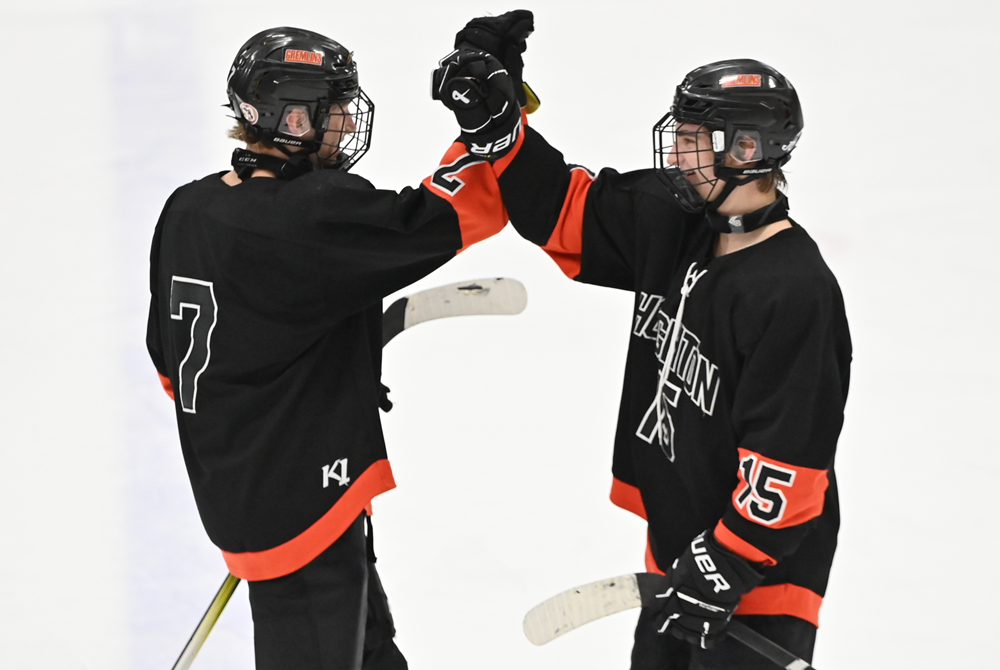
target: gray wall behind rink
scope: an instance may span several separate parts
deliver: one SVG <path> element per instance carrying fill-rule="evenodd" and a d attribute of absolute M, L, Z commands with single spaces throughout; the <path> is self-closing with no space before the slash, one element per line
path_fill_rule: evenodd
<path fill-rule="evenodd" d="M 144 351 L 148 243 L 159 208 L 175 186 L 226 166 L 231 149 L 221 105 L 225 74 L 238 45 L 260 28 L 287 23 L 323 31 L 353 48 L 378 112 L 373 149 L 357 170 L 380 187 L 399 188 L 428 174 L 454 134 L 452 120 L 427 97 L 429 71 L 466 18 L 511 7 L 467 2 L 379 3 L 343 9 L 307 2 L 290 11 L 254 1 L 239 5 L 107 1 L 80 6 L 49 1 L 0 11 L 16 53 L 32 53 L 32 66 L 9 71 L 17 103 L 0 105 L 11 160 L 0 165 L 0 276 L 4 281 L 0 338 L 0 538 L 0 667 L 162 668 L 170 665 L 225 574 L 221 558 L 204 536 L 186 480 L 172 415 Z M 996 10 L 970 2 L 916 2 L 902 8 L 861 3 L 770 3 L 765 14 L 721 1 L 714 21 L 661 3 L 577 3 L 572 11 L 550 1 L 533 3 L 537 27 L 526 56 L 527 77 L 544 101 L 532 123 L 573 162 L 631 170 L 649 165 L 649 129 L 668 106 L 673 86 L 689 68 L 722 57 L 753 56 L 777 66 L 797 84 L 808 127 L 789 171 L 793 214 L 817 240 L 844 288 L 856 349 L 851 398 L 838 464 L 844 524 L 817 652 L 817 667 L 937 667 L 983 662 L 998 587 L 956 588 L 943 547 L 963 546 L 973 565 L 993 565 L 1000 551 L 989 533 L 989 478 L 997 467 L 993 407 L 998 360 L 990 336 L 997 324 L 991 251 L 997 241 L 984 195 L 990 192 L 978 121 L 996 108 L 997 92 L 983 85 L 998 64 L 988 26 L 996 25 Z M 507 231 L 419 283 L 417 288 L 479 276 L 508 275 L 525 281 L 531 299 L 523 316 L 425 323 L 386 351 L 385 377 L 397 406 L 384 422 L 399 489 L 375 501 L 378 561 L 411 667 L 626 667 L 632 616 L 619 615 L 539 649 L 520 636 L 520 616 L 539 599 L 578 583 L 642 568 L 643 524 L 607 503 L 611 440 L 630 317 L 629 295 L 566 282 L 544 256 Z M 199 657 L 197 668 L 244 668 L 252 665 L 251 626 L 243 586 Z"/>

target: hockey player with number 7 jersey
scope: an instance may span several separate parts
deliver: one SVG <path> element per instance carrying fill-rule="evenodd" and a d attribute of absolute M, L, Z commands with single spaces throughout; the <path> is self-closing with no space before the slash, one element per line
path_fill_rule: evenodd
<path fill-rule="evenodd" d="M 498 177 L 504 201 L 516 231 L 545 250 L 568 277 L 580 282 L 633 291 L 635 303 L 613 458 L 612 502 L 649 520 L 647 570 L 666 574 L 658 607 L 644 607 L 635 636 L 632 669 L 767 667 L 768 661 L 723 635 L 732 614 L 804 659 L 811 658 L 819 612 L 835 550 L 839 519 L 834 457 L 848 390 L 851 343 L 840 288 L 807 232 L 788 217 L 788 200 L 776 187 L 804 124 L 796 92 L 782 74 L 757 60 L 732 60 L 709 64 L 690 72 L 678 88 L 671 111 L 655 127 L 657 168 L 624 173 L 606 169 L 597 174 L 570 164 L 531 127 L 526 127 L 519 152 Z M 521 53 L 533 26 L 530 12 L 522 10 L 473 20 L 456 37 L 457 52 L 444 60 L 434 77 L 443 92 L 474 75 L 455 66 L 469 50 L 485 50 L 501 58 L 520 91 Z M 439 96 L 457 115 L 463 111 L 452 99 Z"/>
<path fill-rule="evenodd" d="M 213 174 L 179 188 L 168 200 L 155 230 L 151 254 L 148 349 L 165 388 L 174 400 L 182 449 L 199 513 L 209 537 L 222 551 L 230 573 L 249 582 L 257 668 L 362 668 L 384 670 L 405 670 L 406 662 L 392 644 L 392 621 L 373 621 L 372 591 L 378 582 L 364 536 L 364 514 L 372 498 L 395 486 L 377 412 L 388 403 L 381 386 L 382 298 L 427 275 L 466 248 L 501 231 L 507 222 L 493 167 L 455 142 L 434 174 L 416 188 L 382 191 L 348 171 L 368 148 L 374 107 L 360 88 L 353 54 L 338 43 L 311 31 L 278 27 L 254 36 L 242 47 L 229 74 L 228 96 L 239 125 L 232 133 L 248 145 L 235 151 L 232 171 Z M 517 109 L 489 116 L 485 124 L 508 122 L 506 134 L 520 126 Z M 490 85 L 511 89 L 511 82 L 500 74 Z M 382 594 L 373 607 L 387 613 Z"/>

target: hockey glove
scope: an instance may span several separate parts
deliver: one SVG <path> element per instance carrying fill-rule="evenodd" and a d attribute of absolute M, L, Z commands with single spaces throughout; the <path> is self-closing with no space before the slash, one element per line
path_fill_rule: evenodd
<path fill-rule="evenodd" d="M 463 29 L 456 34 L 455 48 L 485 51 L 499 60 L 511 77 L 520 107 L 528 107 L 528 113 L 534 111 L 528 103 L 528 92 L 523 83 L 523 60 L 521 55 L 526 49 L 526 39 L 534 31 L 533 14 L 528 10 L 514 10 L 495 17 L 481 17 L 470 20 Z"/>
<path fill-rule="evenodd" d="M 655 597 L 643 602 L 643 606 L 654 610 L 653 620 L 659 633 L 667 633 L 705 649 L 711 648 L 724 634 L 725 628 L 744 594 L 759 584 L 763 577 L 750 562 L 722 547 L 709 531 L 695 538 L 662 579 L 662 589 L 658 589 Z"/>
<path fill-rule="evenodd" d="M 459 138 L 471 154 L 493 161 L 508 153 L 516 141 L 521 128 L 521 119 L 511 79 L 500 63 L 489 54 L 481 51 L 458 50 L 442 59 L 432 77 L 432 96 L 454 112 L 461 131 Z"/>

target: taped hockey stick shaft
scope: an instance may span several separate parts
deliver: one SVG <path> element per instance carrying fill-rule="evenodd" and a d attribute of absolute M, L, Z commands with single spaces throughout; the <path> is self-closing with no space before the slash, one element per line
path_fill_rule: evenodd
<path fill-rule="evenodd" d="M 240 582 L 238 578 L 229 573 L 224 581 L 174 665 L 172 670 L 188 670 L 197 654 L 207 638 L 229 600 Z"/>
<path fill-rule="evenodd" d="M 649 573 L 634 573 L 586 584 L 560 593 L 539 604 L 526 614 L 523 624 L 525 635 L 534 645 L 544 644 L 578 627 L 597 619 L 629 609 L 641 607 L 643 600 L 652 601 L 655 597 Z M 786 670 L 815 670 L 809 663 L 797 657 L 767 638 L 734 619 L 727 626 L 727 633 L 736 640 L 748 646 Z"/>
<path fill-rule="evenodd" d="M 497 314 L 519 314 L 527 304 L 526 288 L 519 281 L 507 278 L 488 278 L 461 282 L 424 290 L 396 300 L 383 314 L 383 347 L 401 332 L 424 321 L 455 316 Z M 172 670 L 188 670 L 241 580 L 229 573 L 180 655 Z"/>

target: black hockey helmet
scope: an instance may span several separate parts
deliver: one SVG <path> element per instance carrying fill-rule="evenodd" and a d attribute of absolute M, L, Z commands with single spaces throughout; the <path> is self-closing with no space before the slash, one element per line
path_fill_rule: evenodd
<path fill-rule="evenodd" d="M 697 212 L 707 205 L 676 163 L 678 125 L 686 123 L 700 126 L 709 134 L 714 154 L 712 165 L 716 178 L 743 177 L 742 183 L 765 176 L 788 161 L 803 129 L 803 117 L 797 94 L 790 82 L 774 68 L 753 59 L 736 59 L 715 62 L 692 70 L 677 88 L 671 109 L 654 127 L 654 160 L 659 173 L 686 209 Z"/>
<path fill-rule="evenodd" d="M 359 86 L 357 68 L 352 53 L 337 42 L 312 31 L 288 27 L 280 27 L 263 31 L 252 37 L 242 46 L 230 70 L 227 87 L 228 102 L 238 122 L 256 136 L 273 144 L 287 154 L 301 152 L 318 154 L 320 166 L 346 170 L 353 166 L 369 148 L 373 118 L 374 106 Z M 323 143 L 326 131 L 337 131 L 333 142 Z"/>

